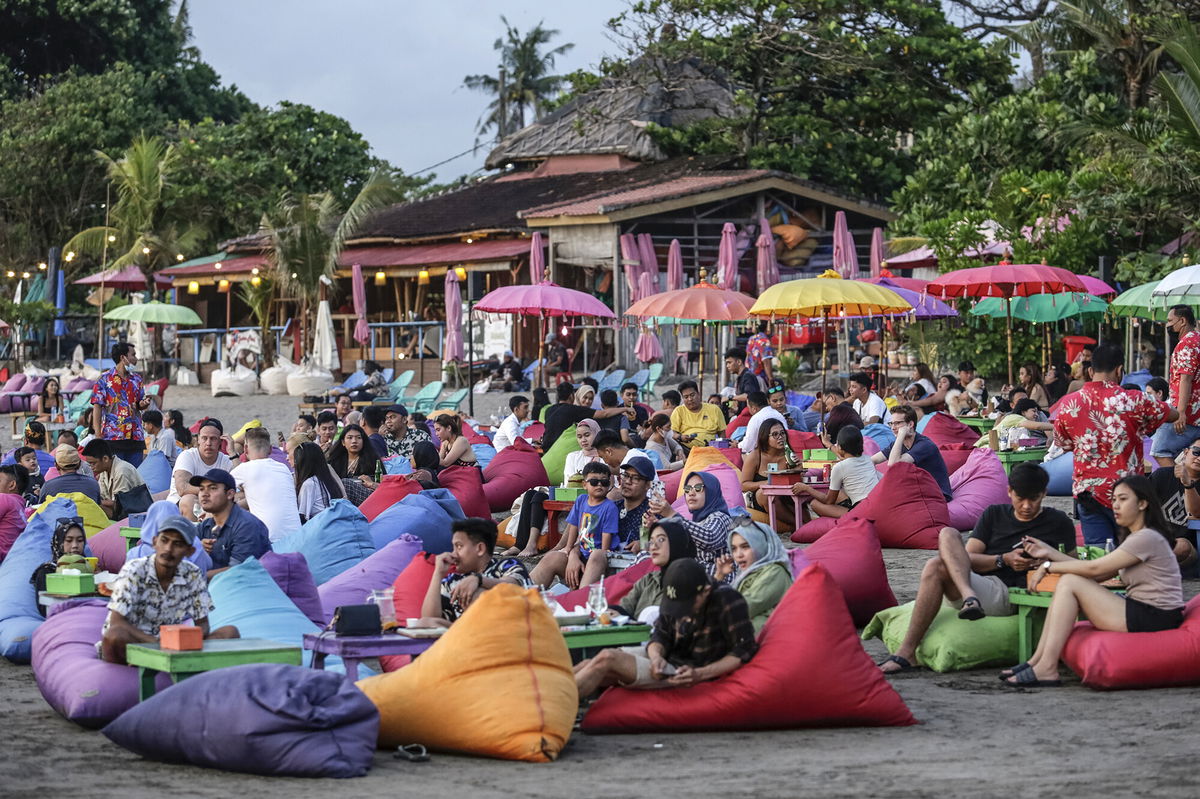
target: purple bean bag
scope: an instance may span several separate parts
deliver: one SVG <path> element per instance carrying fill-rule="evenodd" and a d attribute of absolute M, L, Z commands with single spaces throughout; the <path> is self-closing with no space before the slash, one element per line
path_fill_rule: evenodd
<path fill-rule="evenodd" d="M 318 592 L 326 616 L 321 625 L 328 623 L 337 607 L 365 603 L 370 591 L 391 588 L 395 580 L 418 552 L 423 550 L 422 540 L 416 536 L 404 534 L 363 561 L 353 566 L 320 586 Z"/>
<path fill-rule="evenodd" d="M 48 503 L 43 511 L 29 520 L 24 531 L 17 537 L 0 567 L 0 653 L 13 663 L 29 664 L 31 656 L 31 637 L 34 631 L 44 620 L 38 609 L 36 589 L 30 581 L 33 570 L 50 559 L 50 546 L 54 525 L 59 518 L 76 515 L 76 503 L 65 497 L 60 497 Z"/>
<path fill-rule="evenodd" d="M 261 564 L 284 592 L 307 618 L 318 625 L 324 625 L 327 621 L 318 590 L 304 556 L 300 553 L 286 553 L 266 552 L 259 560 Z"/>
<path fill-rule="evenodd" d="M 373 703 L 341 674 L 278 664 L 255 664 L 227 668 L 196 675 L 136 706 L 102 730 L 110 740 L 146 758 L 172 763 L 183 763 L 229 771 L 276 776 L 329 777 L 342 778 L 364 776 L 372 764 L 381 719 Z"/>

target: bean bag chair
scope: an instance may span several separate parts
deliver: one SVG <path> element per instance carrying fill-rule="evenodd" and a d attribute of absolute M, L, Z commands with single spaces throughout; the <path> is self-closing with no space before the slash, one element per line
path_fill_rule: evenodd
<path fill-rule="evenodd" d="M 124 554 L 125 562 L 138 558 L 154 555 L 153 539 L 157 535 L 159 524 L 166 519 L 179 514 L 177 505 L 165 500 L 161 500 L 152 504 L 145 514 L 134 514 L 130 523 L 140 525 L 141 534 L 139 542 Z M 186 559 L 197 565 L 205 573 L 213 567 L 211 556 L 197 543 L 192 554 L 188 555 Z"/>
<path fill-rule="evenodd" d="M 1017 616 L 990 616 L 974 621 L 958 619 L 956 610 L 943 604 L 925 636 L 916 649 L 915 662 L 937 672 L 957 671 L 990 666 L 1004 667 L 1016 664 L 1019 650 L 1019 625 Z M 879 638 L 892 653 L 897 650 L 907 632 L 914 606 L 913 601 L 881 611 L 867 624 L 862 633 L 862 639 Z"/>
<path fill-rule="evenodd" d="M 1178 629 L 1147 633 L 1126 633 L 1097 630 L 1090 622 L 1078 622 L 1064 649 L 1062 661 L 1090 687 L 1103 690 L 1200 685 L 1200 597 L 1194 597 L 1186 604 L 1184 622 Z"/>
<path fill-rule="evenodd" d="M 864 519 L 852 519 L 839 524 L 819 541 L 804 549 L 794 549 L 790 552 L 794 573 L 800 573 L 806 562 L 817 563 L 824 567 L 842 591 L 855 626 L 864 626 L 877 612 L 896 605 L 896 600 L 889 583 L 880 545 L 872 523 Z"/>
<path fill-rule="evenodd" d="M 538 441 L 545 435 L 545 426 L 543 421 L 535 421 L 526 428 L 521 436 L 526 442 Z"/>
<path fill-rule="evenodd" d="M 50 546 L 54 525 L 59 518 L 77 515 L 75 503 L 64 495 L 42 504 L 38 513 L 28 520 L 25 530 L 17 537 L 0 567 L 0 653 L 13 663 L 29 664 L 31 656 L 31 637 L 34 631 L 44 620 L 38 609 L 36 590 L 30 580 L 33 570 L 50 559 Z"/>
<path fill-rule="evenodd" d="M 565 479 L 563 473 L 567 455 L 571 452 L 580 449 L 575 434 L 577 426 L 573 425 L 564 430 L 548 451 L 544 452 L 541 459 L 551 485 L 561 485 Z"/>
<path fill-rule="evenodd" d="M 911 725 L 916 720 L 858 642 L 843 597 L 832 577 L 821 565 L 811 563 L 798 576 L 759 634 L 759 650 L 750 661 L 725 677 L 686 688 L 646 691 L 612 687 L 590 707 L 581 728 L 589 733 L 658 732 L 776 729 L 806 727 Z"/>
<path fill-rule="evenodd" d="M 814 543 L 833 529 L 840 520 L 827 517 L 817 517 L 799 527 L 791 536 L 791 540 L 796 543 Z M 856 512 L 857 508 L 841 518 L 848 518 L 854 513 L 856 518 L 862 518 L 862 513 Z"/>
<path fill-rule="evenodd" d="M 682 480 L 685 476 L 695 471 L 701 471 L 712 465 L 721 464 L 729 467 L 739 474 L 739 494 L 740 492 L 740 472 L 730 459 L 729 455 L 736 450 L 732 449 L 720 449 L 713 447 L 696 447 L 691 450 L 683 468 L 678 473 L 678 482 L 674 486 L 674 492 L 667 491 L 666 496 L 667 500 L 673 502 L 681 496 Z M 674 473 L 668 476 L 674 477 Z M 740 504 L 744 505 L 744 499 Z"/>
<path fill-rule="evenodd" d="M 303 555 L 297 552 L 289 553 L 280 553 L 271 551 L 263 554 L 259 561 L 280 588 L 306 617 L 315 624 L 324 626 L 328 621 L 317 587 Z"/>
<path fill-rule="evenodd" d="M 165 454 L 158 450 L 154 450 L 146 454 L 143 461 L 136 469 L 153 495 L 161 492 L 170 490 L 172 483 L 172 467 Z"/>
<path fill-rule="evenodd" d="M 546 762 L 554 760 L 568 741 L 579 705 L 569 651 L 553 617 L 536 590 L 504 584 L 484 592 L 442 638 L 405 669 L 360 680 L 357 684 L 379 709 L 381 721 L 378 745 L 383 749 L 418 741 L 431 749 L 507 759 Z"/>
<path fill-rule="evenodd" d="M 298 552 L 303 554 L 316 583 L 320 585 L 374 552 L 375 548 L 366 518 L 347 499 L 336 499 L 328 508 L 307 521 L 298 531 L 272 544 L 276 552 Z"/>
<path fill-rule="evenodd" d="M 460 511 L 454 516 L 445 507 L 451 502 L 456 510 L 457 502 L 450 497 L 448 502 L 440 502 L 429 495 L 433 493 L 428 491 L 407 496 L 375 519 L 369 526 L 370 535 L 376 547 L 380 549 L 403 535 L 416 536 L 422 543 L 421 549 L 437 554 L 451 550 L 451 522 L 458 518 L 465 518 Z"/>
<path fill-rule="evenodd" d="M 516 499 L 526 491 L 539 486 L 548 486 L 550 482 L 541 458 L 533 447 L 521 438 L 498 454 L 483 470 L 483 491 L 490 509 L 495 512 L 507 511 Z"/>
<path fill-rule="evenodd" d="M 722 494 L 729 509 L 744 508 L 745 504 L 744 496 L 741 489 L 741 481 L 740 472 L 727 463 L 717 463 L 706 467 L 701 470 L 715 475 L 721 484 Z M 687 507 L 685 497 L 681 496 L 671 504 L 676 512 L 690 520 L 691 512 Z M 685 470 L 684 475 L 692 473 Z"/>
<path fill-rule="evenodd" d="M 94 556 L 98 557 L 98 566 L 100 570 L 118 573 L 125 563 L 126 547 L 125 539 L 120 535 L 120 527 L 129 526 L 127 518 L 114 522 L 95 535 L 88 539 L 88 548 Z"/>
<path fill-rule="evenodd" d="M 875 454 L 873 453 L 866 453 L 866 442 L 871 441 L 877 451 L 888 452 L 895 441 L 895 436 L 887 426 L 881 423 L 873 423 L 865 427 L 862 431 L 864 442 L 864 454 Z"/>
<path fill-rule="evenodd" d="M 1073 496 L 1072 484 L 1073 476 L 1073 463 L 1074 457 L 1073 452 L 1066 452 L 1058 457 L 1039 463 L 1040 467 L 1048 473 L 1050 479 L 1047 489 L 1047 495 L 1052 496 L 1066 497 Z"/>
<path fill-rule="evenodd" d="M 400 624 L 406 624 L 407 619 L 420 617 L 422 604 L 435 570 L 436 555 L 424 552 L 420 552 L 414 557 L 392 583 L 395 617 Z M 385 672 L 395 671 L 407 665 L 413 660 L 410 655 L 384 655 L 379 658 L 381 666 Z"/>
<path fill-rule="evenodd" d="M 364 776 L 372 764 L 380 717 L 373 704 L 340 674 L 279 664 L 249 664 L 198 674 L 139 704 L 103 729 L 104 735 L 117 744 L 151 760 L 194 765 L 228 771 L 277 776 L 346 778 Z"/>
<path fill-rule="evenodd" d="M 789 430 L 788 432 L 789 444 L 795 452 L 800 453 L 806 450 L 825 448 L 825 445 L 818 433 Z"/>
<path fill-rule="evenodd" d="M 319 587 L 318 592 L 326 615 L 325 624 L 331 619 L 337 607 L 345 605 L 365 604 L 371 591 L 390 588 L 397 577 L 421 549 L 421 539 L 410 535 L 401 535 L 398 539 L 391 542 L 361 562 L 356 564 Z"/>
<path fill-rule="evenodd" d="M 986 508 L 991 504 L 1009 503 L 1007 475 L 997 455 L 987 447 L 971 450 L 964 466 L 951 474 L 949 480 L 954 498 L 947 505 L 950 526 L 962 531 L 972 530 Z"/>
<path fill-rule="evenodd" d="M 85 494 L 78 492 L 66 492 L 61 494 L 57 494 L 38 505 L 31 514 L 31 518 L 43 512 L 56 498 L 64 498 L 69 500 L 74 504 L 75 512 L 67 515 L 77 515 L 83 519 L 85 534 L 89 539 L 110 525 L 111 521 L 100 506 Z"/>
<path fill-rule="evenodd" d="M 401 475 L 389 474 L 383 477 L 378 486 L 371 494 L 358 508 L 368 522 L 372 522 L 385 511 L 405 497 L 419 492 L 423 489 L 420 484 Z"/>
<path fill-rule="evenodd" d="M 884 451 L 876 441 L 869 437 L 864 437 L 863 442 L 863 453 L 868 456 L 871 456 L 879 452 Z"/>
<path fill-rule="evenodd" d="M 604 591 L 609 606 L 617 605 L 642 576 L 658 569 L 648 557 L 604 579 Z M 572 611 L 577 607 L 586 607 L 590 586 L 554 596 L 557 603 L 566 610 Z"/>
<path fill-rule="evenodd" d="M 979 434 L 972 428 L 953 417 L 943 412 L 937 412 L 923 417 L 924 426 L 921 432 L 936 443 L 939 447 L 956 444 L 965 444 L 972 447 L 979 439 Z"/>
<path fill-rule="evenodd" d="M 973 447 L 966 447 L 962 445 L 955 445 L 951 446 L 939 447 L 939 451 L 947 468 L 948 475 L 952 475 L 962 467 L 967 461 L 974 449 Z"/>
<path fill-rule="evenodd" d="M 484 492 L 482 472 L 478 467 L 452 466 L 443 469 L 438 476 L 438 481 L 442 488 L 449 491 L 457 500 L 465 516 L 471 518 L 491 519 L 491 510 Z"/>
<path fill-rule="evenodd" d="M 406 475 L 412 473 L 412 467 L 409 459 L 399 456 L 392 456 L 381 460 L 384 466 L 384 470 L 387 475 Z"/>
<path fill-rule="evenodd" d="M 680 469 L 661 476 L 660 478 L 664 486 L 664 495 L 668 501 L 673 501 L 679 496 L 681 489 L 681 483 L 685 472 Z"/>
<path fill-rule="evenodd" d="M 486 437 L 481 436 L 483 442 L 475 444 L 474 440 L 471 445 L 480 469 L 486 468 L 497 454 L 496 450 Z"/>
<path fill-rule="evenodd" d="M 886 548 L 936 549 L 940 530 L 949 524 L 947 504 L 936 482 L 927 472 L 911 463 L 901 462 L 889 467 L 880 482 L 860 506 L 863 510 L 862 516 L 874 522 L 881 545 Z"/>

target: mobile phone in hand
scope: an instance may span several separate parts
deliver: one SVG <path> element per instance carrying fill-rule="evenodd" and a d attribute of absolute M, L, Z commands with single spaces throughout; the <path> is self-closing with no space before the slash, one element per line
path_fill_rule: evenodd
<path fill-rule="evenodd" d="M 678 670 L 674 665 L 667 663 L 664 667 L 660 669 L 659 674 L 665 677 L 668 676 L 672 676 L 676 674 Z"/>

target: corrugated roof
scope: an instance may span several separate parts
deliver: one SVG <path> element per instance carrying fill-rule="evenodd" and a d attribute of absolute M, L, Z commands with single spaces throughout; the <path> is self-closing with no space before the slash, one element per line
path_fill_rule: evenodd
<path fill-rule="evenodd" d="M 266 257 L 261 255 L 256 255 L 222 260 L 218 260 L 214 257 L 199 259 L 161 270 L 157 273 L 172 278 L 199 276 L 211 276 L 219 274 L 242 274 L 251 272 L 255 268 L 265 268 L 271 265 Z"/>

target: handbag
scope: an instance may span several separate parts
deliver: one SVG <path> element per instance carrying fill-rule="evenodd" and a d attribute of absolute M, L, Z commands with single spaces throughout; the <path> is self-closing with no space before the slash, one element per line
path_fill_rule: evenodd
<path fill-rule="evenodd" d="M 330 625 L 336 636 L 370 636 L 382 634 L 382 624 L 379 606 L 375 604 L 362 604 L 341 606 L 337 607 Z"/>
<path fill-rule="evenodd" d="M 133 514 L 143 513 L 147 512 L 154 500 L 147 485 L 143 483 L 129 490 L 117 493 L 114 498 L 115 505 L 114 518 L 121 519 Z"/>

